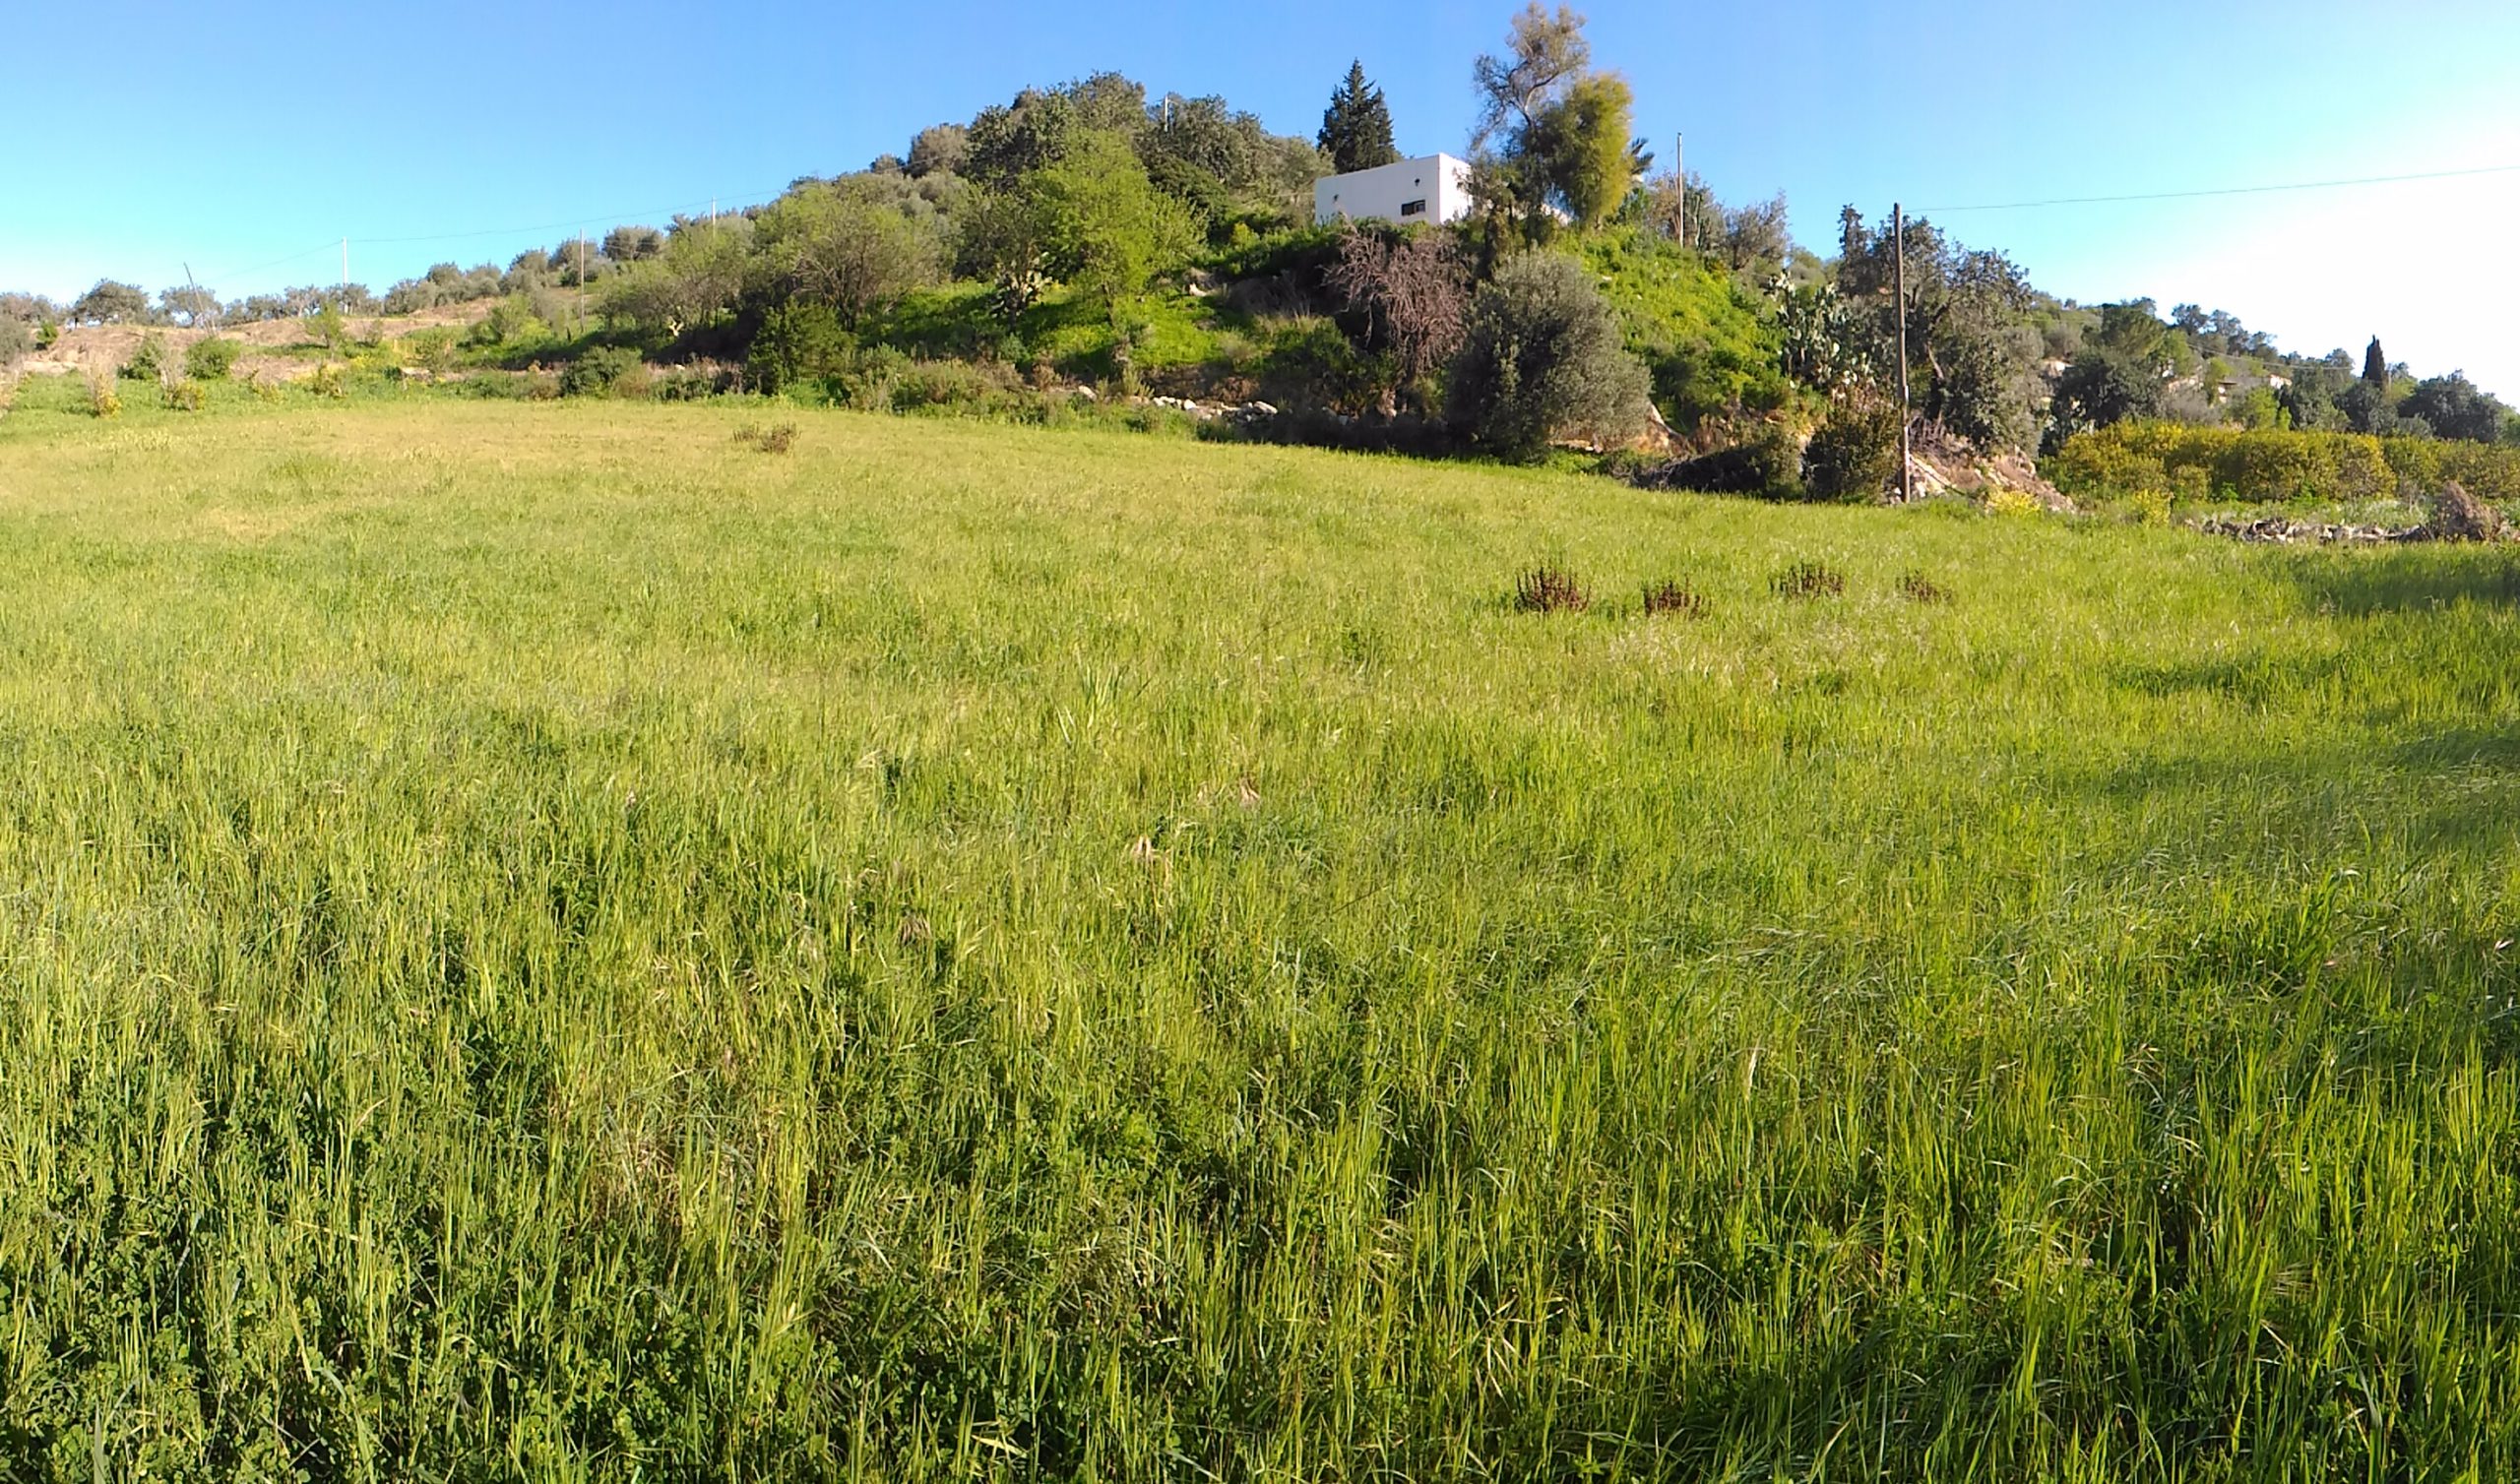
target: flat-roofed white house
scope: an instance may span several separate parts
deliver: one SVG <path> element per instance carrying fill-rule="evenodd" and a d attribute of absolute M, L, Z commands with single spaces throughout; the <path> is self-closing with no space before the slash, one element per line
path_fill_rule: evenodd
<path fill-rule="evenodd" d="M 1315 186 L 1316 224 L 1330 224 L 1342 219 L 1383 219 L 1405 224 L 1419 221 L 1446 223 L 1465 217 L 1474 209 L 1469 187 L 1470 165 L 1457 157 L 1439 154 L 1365 170 L 1318 179 Z"/>

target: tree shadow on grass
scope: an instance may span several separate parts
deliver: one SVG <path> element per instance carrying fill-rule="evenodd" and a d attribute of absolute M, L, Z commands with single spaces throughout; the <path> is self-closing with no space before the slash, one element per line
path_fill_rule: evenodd
<path fill-rule="evenodd" d="M 2291 565 L 2290 576 L 2316 610 L 2356 617 L 2438 609 L 2465 603 L 2520 609 L 2520 549 L 2451 544 L 2393 545 L 2380 551 L 2342 550 L 2300 554 Z"/>

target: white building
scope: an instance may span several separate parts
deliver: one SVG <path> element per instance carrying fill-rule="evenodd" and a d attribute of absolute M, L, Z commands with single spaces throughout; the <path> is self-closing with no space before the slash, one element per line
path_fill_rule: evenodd
<path fill-rule="evenodd" d="M 1470 215 L 1473 204 L 1469 188 L 1470 166 L 1466 161 L 1441 154 L 1361 171 L 1318 179 L 1315 186 L 1316 224 L 1330 224 L 1342 219 L 1377 218 L 1404 223 L 1422 221 L 1446 223 Z"/>

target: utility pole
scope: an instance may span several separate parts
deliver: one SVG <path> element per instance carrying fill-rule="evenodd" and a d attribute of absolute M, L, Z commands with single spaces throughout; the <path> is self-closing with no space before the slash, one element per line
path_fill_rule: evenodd
<path fill-rule="evenodd" d="M 1908 300 L 1905 284 L 1905 224 L 1903 205 L 1894 204 L 1893 230 L 1895 259 L 1894 283 L 1898 329 L 1899 383 L 1902 409 L 1900 485 L 1902 503 L 1913 503 L 1914 496 L 1912 425 L 1912 401 L 1908 348 Z"/>
<path fill-rule="evenodd" d="M 1679 246 L 1684 250 L 1687 246 L 1688 218 L 1687 178 L 1685 168 L 1685 133 L 1675 135 L 1675 148 L 1673 167 L 1679 190 L 1679 211 L 1676 230 Z"/>

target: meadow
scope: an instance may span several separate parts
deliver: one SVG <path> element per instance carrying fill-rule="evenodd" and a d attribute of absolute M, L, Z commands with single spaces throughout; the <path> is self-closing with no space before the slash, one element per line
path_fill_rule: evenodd
<path fill-rule="evenodd" d="M 2520 1470 L 2520 569 L 2505 549 L 2270 550 L 2139 526 L 1920 509 L 1783 507 L 1628 489 L 1597 478 L 1075 430 L 808 412 L 785 455 L 738 438 L 760 409 L 399 399 L 90 419 L 32 393 L 0 430 L 0 1475 L 11 1479 L 2489 1479 Z M 1544 561 L 1587 586 L 1586 612 L 1519 612 L 1516 582 Z M 1670 580 L 1698 602 L 1649 615 L 1644 587 Z"/>

